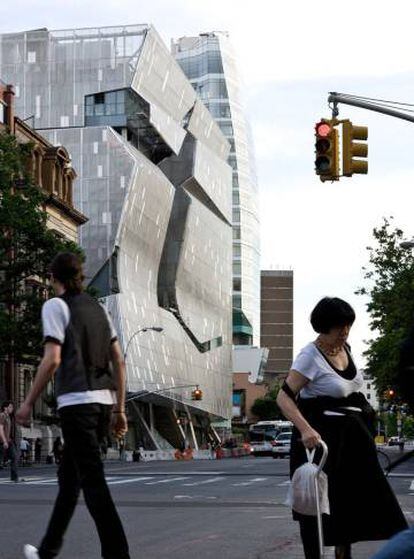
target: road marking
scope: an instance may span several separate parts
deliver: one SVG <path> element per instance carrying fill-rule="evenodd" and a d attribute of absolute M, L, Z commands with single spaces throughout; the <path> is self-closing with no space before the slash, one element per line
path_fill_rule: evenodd
<path fill-rule="evenodd" d="M 412 480 L 410 485 L 410 489 L 408 490 L 413 491 L 414 491 L 414 480 Z"/>
<path fill-rule="evenodd" d="M 35 481 L 26 481 L 27 484 L 33 485 L 50 484 L 52 485 L 57 484 L 57 478 L 48 478 L 44 479 L 40 479 Z"/>
<path fill-rule="evenodd" d="M 194 475 L 207 476 L 205 475 L 212 476 L 223 475 L 227 472 L 223 471 L 185 471 L 181 472 L 177 471 L 140 471 L 140 475 L 161 476 L 167 476 L 171 475 L 175 476 L 186 475 L 184 476 Z M 112 473 L 116 475 L 117 471 L 107 472 Z M 134 475 L 128 473 L 123 475 Z"/>
<path fill-rule="evenodd" d="M 289 480 L 276 484 L 279 486 L 287 486 L 291 485 L 291 481 Z"/>
<path fill-rule="evenodd" d="M 170 483 L 175 481 L 179 481 L 184 480 L 189 478 L 187 477 L 175 477 L 177 478 L 173 478 L 161 480 L 145 483 L 146 485 L 150 485 L 161 484 Z"/>
<path fill-rule="evenodd" d="M 114 480 L 108 481 L 107 479 L 108 485 L 123 484 L 132 483 L 146 480 L 155 479 L 152 477 L 144 476 L 146 477 L 140 477 L 129 479 Z"/>
<path fill-rule="evenodd" d="M 185 483 L 181 485 L 185 486 L 189 486 L 187 487 L 202 485 L 216 482 L 224 479 L 224 477 L 216 477 L 204 481 L 189 483 Z"/>
<path fill-rule="evenodd" d="M 249 481 L 232 484 L 234 486 L 248 486 L 258 482 L 267 480 L 269 478 L 263 477 L 265 478 L 255 478 Z"/>
<path fill-rule="evenodd" d="M 263 516 L 262 519 L 283 519 L 288 518 L 291 516 L 289 515 L 281 515 L 279 516 Z"/>

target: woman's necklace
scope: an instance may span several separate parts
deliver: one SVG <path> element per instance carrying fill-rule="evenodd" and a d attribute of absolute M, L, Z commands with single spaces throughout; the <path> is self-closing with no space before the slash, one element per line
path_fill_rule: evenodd
<path fill-rule="evenodd" d="M 318 337 L 315 342 L 315 343 L 319 349 L 320 348 L 327 356 L 335 357 L 336 356 L 343 351 L 344 347 L 345 344 L 341 344 L 336 346 L 332 346 L 332 345 L 325 342 L 318 335 Z"/>

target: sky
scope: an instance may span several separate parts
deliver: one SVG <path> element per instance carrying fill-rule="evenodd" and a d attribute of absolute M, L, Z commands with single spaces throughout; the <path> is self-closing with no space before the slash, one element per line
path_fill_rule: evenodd
<path fill-rule="evenodd" d="M 414 124 L 355 108 L 340 105 L 340 118 L 350 118 L 354 124 L 369 126 L 369 174 L 352 176 L 335 183 L 321 183 L 314 173 L 314 124 L 322 117 L 331 117 L 327 102 L 328 91 L 336 91 L 401 102 L 414 102 L 414 68 L 412 18 L 413 7 L 410 1 L 394 0 L 392 7 L 386 2 L 348 0 L 345 4 L 322 0 L 257 0 L 253 3 L 240 0 L 153 0 L 149 2 L 128 0 L 14 0 L 13 4 L 2 2 L 0 6 L 0 32 L 19 31 L 44 27 L 51 29 L 144 23 L 152 23 L 169 46 L 170 39 L 212 30 L 228 30 L 237 55 L 239 68 L 243 81 L 247 115 L 252 127 L 260 192 L 262 268 L 267 269 L 294 269 L 294 308 L 295 352 L 314 337 L 308 317 L 315 303 L 325 295 L 343 297 L 355 307 L 357 318 L 349 340 L 361 367 L 364 341 L 371 337 L 365 305 L 367 301 L 353 292 L 364 283 L 362 268 L 368 261 L 367 245 L 371 244 L 373 227 L 381 225 L 383 217 L 394 216 L 395 225 L 403 229 L 409 239 L 414 235 L 414 168 L 412 164 L 414 147 Z"/>

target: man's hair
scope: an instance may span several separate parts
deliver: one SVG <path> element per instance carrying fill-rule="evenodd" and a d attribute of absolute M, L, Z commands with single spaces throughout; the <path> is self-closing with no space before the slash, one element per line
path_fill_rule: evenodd
<path fill-rule="evenodd" d="M 351 326 L 355 320 L 355 313 L 352 307 L 345 301 L 336 297 L 325 297 L 320 300 L 312 311 L 310 319 L 313 329 L 318 333 L 327 334 L 331 329 L 336 327 Z"/>
<path fill-rule="evenodd" d="M 13 402 L 11 400 L 7 400 L 3 402 L 2 402 L 0 407 L 0 411 L 3 412 L 8 406 L 12 404 L 13 406 Z"/>
<path fill-rule="evenodd" d="M 82 285 L 84 278 L 82 267 L 82 262 L 79 256 L 73 253 L 68 252 L 64 253 L 60 253 L 55 257 L 50 266 L 50 271 L 54 278 L 63 284 L 66 292 L 71 293 L 80 293 L 83 289 L 83 285 Z"/>

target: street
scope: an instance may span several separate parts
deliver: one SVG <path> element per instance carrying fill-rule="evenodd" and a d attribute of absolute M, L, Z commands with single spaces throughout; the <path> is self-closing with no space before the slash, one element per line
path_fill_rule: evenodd
<path fill-rule="evenodd" d="M 288 487 L 288 460 L 274 460 L 270 457 L 246 458 L 216 461 L 128 463 L 106 462 L 107 479 L 124 523 L 129 541 L 132 558 L 159 559 L 167 556 L 172 559 L 196 557 L 202 559 L 221 557 L 228 559 L 266 559 L 275 558 L 298 559 L 303 557 L 296 523 L 291 520 L 290 510 L 283 505 Z M 20 474 L 26 481 L 20 484 L 12 484 L 8 481 L 7 472 L 3 470 L 0 477 L 1 559 L 17 559 L 23 556 L 21 550 L 24 543 L 37 544 L 45 528 L 57 489 L 55 466 L 20 468 Z M 82 499 L 67 533 L 62 559 L 91 559 L 100 557 L 98 540 L 93 524 Z M 413 500 L 414 488 L 414 460 L 398 469 L 389 480 L 410 523 L 414 514 Z M 382 543 L 370 542 L 355 545 L 354 559 L 369 558 Z M 398 450 L 391 449 L 393 456 Z"/>

